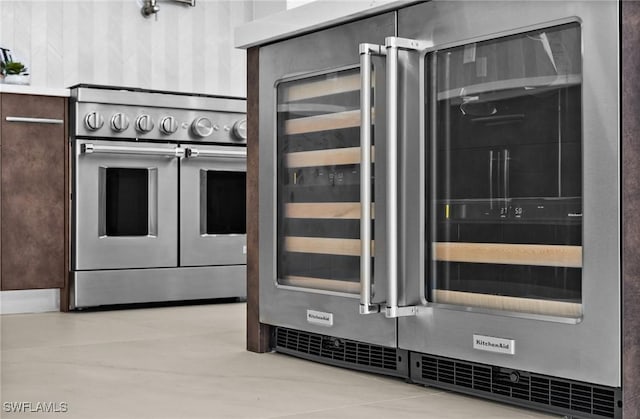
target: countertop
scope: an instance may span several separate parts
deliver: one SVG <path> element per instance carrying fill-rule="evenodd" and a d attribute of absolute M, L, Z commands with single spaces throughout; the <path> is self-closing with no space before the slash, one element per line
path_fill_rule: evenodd
<path fill-rule="evenodd" d="M 49 96 L 68 97 L 70 96 L 70 90 L 63 88 L 53 88 L 36 86 L 24 85 L 0 84 L 0 93 L 12 93 L 16 94 L 39 95 Z"/>
<path fill-rule="evenodd" d="M 266 44 L 293 36 L 331 26 L 356 19 L 407 6 L 419 1 L 379 0 L 354 0 L 346 1 L 324 0 L 317 0 L 310 3 L 282 12 L 274 14 L 238 27 L 235 30 L 234 44 L 238 48 L 246 49 L 250 47 Z"/>

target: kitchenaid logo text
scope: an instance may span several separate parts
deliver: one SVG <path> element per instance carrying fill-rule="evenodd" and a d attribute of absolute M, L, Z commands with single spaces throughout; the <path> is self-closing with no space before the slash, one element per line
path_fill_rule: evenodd
<path fill-rule="evenodd" d="M 42 402 L 20 401 L 10 402 L 6 402 L 3 402 L 3 411 L 6 413 L 64 413 L 68 412 L 68 402 Z"/>
<path fill-rule="evenodd" d="M 325 326 L 333 326 L 333 314 L 331 313 L 315 311 L 316 310 L 307 310 L 307 321 L 310 323 Z"/>
<path fill-rule="evenodd" d="M 506 339 L 481 335 L 477 335 L 473 334 L 473 348 L 479 350 L 514 355 L 515 353 L 515 341 L 510 339 Z"/>

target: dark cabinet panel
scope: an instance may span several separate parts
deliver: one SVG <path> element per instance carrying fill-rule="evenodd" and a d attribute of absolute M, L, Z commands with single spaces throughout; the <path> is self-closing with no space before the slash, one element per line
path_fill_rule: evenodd
<path fill-rule="evenodd" d="M 65 138 L 66 124 L 20 121 L 7 121 L 7 117 L 66 120 L 66 98 L 7 94 L 2 94 L 1 151 L 1 290 L 8 290 L 64 287 L 67 270 L 66 232 L 67 228 L 67 148 Z"/>

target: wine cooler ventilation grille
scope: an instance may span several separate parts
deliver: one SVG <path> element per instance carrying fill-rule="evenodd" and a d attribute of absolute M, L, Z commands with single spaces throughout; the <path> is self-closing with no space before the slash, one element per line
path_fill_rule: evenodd
<path fill-rule="evenodd" d="M 277 328 L 275 334 L 276 351 L 318 360 L 352 368 L 382 372 L 386 374 L 397 375 L 393 372 L 399 371 L 403 362 L 407 364 L 397 349 L 312 333 L 284 328 Z"/>
<path fill-rule="evenodd" d="M 492 394 L 493 398 L 517 404 L 527 404 L 531 406 L 562 413 L 571 413 L 575 416 L 589 418 L 618 418 L 622 414 L 618 403 L 620 390 L 576 381 L 555 378 L 533 373 L 433 356 L 421 355 L 414 364 L 418 374 L 412 374 L 414 381 L 480 395 Z"/>

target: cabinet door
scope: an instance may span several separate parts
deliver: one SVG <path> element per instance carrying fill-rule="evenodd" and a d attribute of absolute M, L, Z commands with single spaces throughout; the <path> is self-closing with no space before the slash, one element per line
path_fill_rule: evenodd
<path fill-rule="evenodd" d="M 7 290 L 63 287 L 66 273 L 66 247 L 65 243 L 66 223 L 66 155 L 65 128 L 66 98 L 4 94 L 1 97 L 2 114 L 1 129 L 2 133 L 1 154 L 1 289 Z"/>

